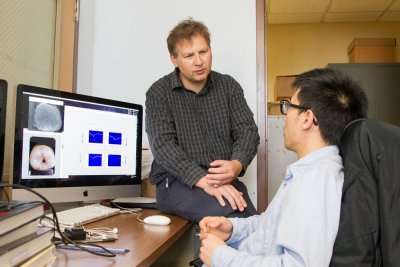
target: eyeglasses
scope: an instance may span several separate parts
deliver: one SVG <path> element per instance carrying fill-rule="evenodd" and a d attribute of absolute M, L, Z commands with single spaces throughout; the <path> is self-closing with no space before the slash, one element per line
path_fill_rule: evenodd
<path fill-rule="evenodd" d="M 306 111 L 311 108 L 308 108 L 310 107 L 299 105 L 293 104 L 288 100 L 281 100 L 280 103 L 280 110 L 283 115 L 287 115 L 288 110 L 292 107 L 292 108 L 296 108 L 301 110 Z"/>
<path fill-rule="evenodd" d="M 299 109 L 303 111 L 306 111 L 312 108 L 305 106 L 293 104 L 288 100 L 281 100 L 280 103 L 280 110 L 283 115 L 287 115 L 289 109 L 291 108 L 295 108 Z M 314 117 L 313 121 L 314 125 L 318 125 L 318 122 L 316 118 Z"/>

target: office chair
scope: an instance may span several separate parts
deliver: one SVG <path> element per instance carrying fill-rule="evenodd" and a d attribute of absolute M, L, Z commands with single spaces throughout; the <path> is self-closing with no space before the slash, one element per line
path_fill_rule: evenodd
<path fill-rule="evenodd" d="M 339 228 L 330 265 L 332 267 L 355 267 L 378 266 L 389 267 L 400 266 L 400 127 L 368 119 L 352 121 L 347 127 L 341 141 L 340 148 L 344 165 L 344 180 L 341 211 Z"/>

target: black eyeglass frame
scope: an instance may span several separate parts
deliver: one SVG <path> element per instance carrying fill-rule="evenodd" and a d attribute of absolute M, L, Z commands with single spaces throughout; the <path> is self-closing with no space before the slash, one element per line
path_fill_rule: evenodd
<path fill-rule="evenodd" d="M 310 107 L 306 106 L 293 104 L 288 100 L 285 99 L 280 101 L 280 110 L 281 114 L 286 115 L 287 115 L 288 107 L 284 113 L 284 106 L 287 105 L 285 106 L 296 108 L 302 110 L 304 112 L 311 109 Z M 314 125 L 318 125 L 318 122 L 315 117 L 314 117 L 313 121 Z"/>
<path fill-rule="evenodd" d="M 285 113 L 284 110 L 284 106 L 287 105 L 285 106 L 296 108 L 301 110 L 306 111 L 310 109 L 310 107 L 299 105 L 293 104 L 288 100 L 285 99 L 280 101 L 280 110 L 281 114 L 286 115 L 288 110 L 287 108 Z"/>

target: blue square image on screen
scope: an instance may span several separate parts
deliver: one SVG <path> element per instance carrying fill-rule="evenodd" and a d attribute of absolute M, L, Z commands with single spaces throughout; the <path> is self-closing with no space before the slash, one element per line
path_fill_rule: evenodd
<path fill-rule="evenodd" d="M 103 132 L 101 131 L 89 130 L 89 143 L 101 143 L 99 144 L 103 143 Z"/>
<path fill-rule="evenodd" d="M 88 162 L 88 166 L 102 166 L 102 154 L 89 154 Z"/>
<path fill-rule="evenodd" d="M 121 165 L 121 155 L 115 155 L 112 154 L 108 155 L 108 166 L 114 167 L 117 166 L 115 167 L 120 167 Z"/>
<path fill-rule="evenodd" d="M 122 144 L 122 134 L 120 133 L 114 132 L 110 132 L 109 135 L 109 144 L 113 144 L 120 145 Z"/>

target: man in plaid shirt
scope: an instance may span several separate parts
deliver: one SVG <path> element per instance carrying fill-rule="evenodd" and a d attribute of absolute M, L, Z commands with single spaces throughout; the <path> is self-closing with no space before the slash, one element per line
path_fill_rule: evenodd
<path fill-rule="evenodd" d="M 150 175 L 151 181 L 157 185 L 157 206 L 161 211 L 175 214 L 197 222 L 205 216 L 213 215 L 247 217 L 257 213 L 250 200 L 245 185 L 236 178 L 243 175 L 247 167 L 255 156 L 260 139 L 253 115 L 245 100 L 241 86 L 231 76 L 211 71 L 212 57 L 209 32 L 205 25 L 191 19 L 180 22 L 170 33 L 167 40 L 171 60 L 175 67 L 174 71 L 158 80 L 151 86 L 146 95 L 146 129 L 154 158 Z"/>

